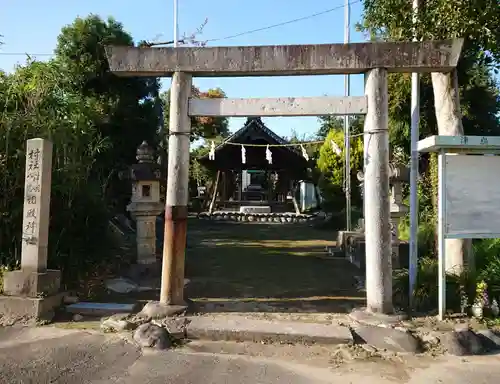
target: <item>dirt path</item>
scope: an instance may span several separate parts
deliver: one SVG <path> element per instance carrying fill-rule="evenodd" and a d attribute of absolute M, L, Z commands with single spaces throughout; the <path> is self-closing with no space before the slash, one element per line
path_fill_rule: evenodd
<path fill-rule="evenodd" d="M 325 248 L 334 244 L 335 234 L 328 231 L 315 229 L 305 225 L 241 224 L 211 222 L 191 220 L 188 226 L 188 246 L 186 264 L 186 276 L 191 280 L 187 290 L 187 296 L 200 304 L 200 310 L 204 312 L 319 312 L 344 313 L 364 303 L 364 294 L 357 291 L 355 276 L 358 272 L 348 261 L 328 259 Z"/>

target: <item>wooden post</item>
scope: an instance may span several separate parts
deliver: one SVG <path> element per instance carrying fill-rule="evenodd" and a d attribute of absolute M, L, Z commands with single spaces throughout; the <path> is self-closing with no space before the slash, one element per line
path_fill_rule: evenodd
<path fill-rule="evenodd" d="M 214 206 L 217 194 L 218 187 L 221 171 L 217 171 L 216 180 L 213 189 L 212 197 L 209 208 L 209 213 L 211 214 L 213 211 Z"/>
<path fill-rule="evenodd" d="M 364 131 L 364 164 L 365 170 L 364 177 L 365 201 L 366 276 L 367 310 L 371 312 L 389 314 L 393 312 L 392 297 L 391 235 L 390 226 L 389 161 L 388 103 L 387 76 L 387 69 L 376 68 L 370 71 L 366 77 L 365 92 L 368 99 L 368 111 L 365 122 Z"/>
<path fill-rule="evenodd" d="M 181 72 L 174 72 L 172 79 L 170 102 L 168 169 L 167 191 L 165 213 L 165 226 L 160 303 L 170 305 L 185 305 L 183 297 L 184 285 L 184 269 L 187 223 L 188 188 L 189 176 L 189 155 L 191 123 L 188 114 L 188 99 L 190 95 L 192 84 L 192 74 Z"/>
<path fill-rule="evenodd" d="M 272 203 L 274 203 L 272 197 L 272 188 L 271 173 L 270 171 L 266 171 L 266 179 L 268 188 L 267 189 L 267 204 L 271 206 L 271 205 L 275 205 Z"/>
<path fill-rule="evenodd" d="M 239 171 L 238 184 L 238 198 L 239 204 L 241 204 L 242 198 L 242 194 L 243 182 L 242 177 L 243 179 L 243 171 L 241 170 Z"/>
<path fill-rule="evenodd" d="M 222 210 L 226 209 L 225 208 L 225 204 L 227 199 L 227 173 L 228 172 L 224 171 L 222 173 L 222 181 L 221 196 L 220 201 L 222 204 Z"/>
<path fill-rule="evenodd" d="M 300 211 L 300 208 L 297 202 L 296 195 L 297 190 L 296 183 L 297 182 L 293 181 L 291 187 L 291 192 L 293 205 L 294 205 L 295 212 L 298 216 L 301 212 Z"/>

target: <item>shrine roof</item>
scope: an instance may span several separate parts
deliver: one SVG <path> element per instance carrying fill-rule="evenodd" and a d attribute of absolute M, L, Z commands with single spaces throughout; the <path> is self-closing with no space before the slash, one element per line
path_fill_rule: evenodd
<path fill-rule="evenodd" d="M 304 171 L 308 166 L 307 161 L 297 149 L 293 146 L 273 147 L 273 145 L 286 145 L 291 143 L 278 135 L 266 126 L 259 117 L 248 118 L 243 127 L 228 137 L 221 143 L 215 147 L 215 160 L 210 160 L 208 154 L 198 160 L 210 168 L 221 169 L 284 169 L 297 168 Z M 266 145 L 271 145 L 270 149 L 272 154 L 273 159 L 272 164 L 268 163 L 265 155 Z M 246 163 L 242 164 L 241 153 L 241 147 L 244 146 L 246 151 Z"/>

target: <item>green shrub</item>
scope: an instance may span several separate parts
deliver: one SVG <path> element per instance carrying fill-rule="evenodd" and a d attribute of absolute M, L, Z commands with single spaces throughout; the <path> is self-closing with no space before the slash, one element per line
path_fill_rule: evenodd
<path fill-rule="evenodd" d="M 476 263 L 476 267 L 478 270 L 482 270 L 486 268 L 489 264 L 498 260 L 500 255 L 500 239 L 482 239 L 474 241 L 473 245 L 473 249 L 475 257 Z"/>
<path fill-rule="evenodd" d="M 438 296 L 439 292 L 438 281 L 438 260 L 428 257 L 424 257 L 419 262 L 417 270 L 417 277 L 414 294 L 414 307 L 417 312 L 426 312 L 434 310 L 438 308 Z M 459 276 L 453 275 L 447 275 L 446 280 L 446 300 L 447 308 L 456 312 L 460 311 L 461 301 L 463 292 L 468 296 L 470 305 L 474 298 L 477 279 L 476 275 L 466 271 Z M 406 269 L 395 270 L 393 277 L 393 290 L 395 306 L 405 309 L 408 307 L 409 289 L 409 271 Z"/>
<path fill-rule="evenodd" d="M 345 230 L 346 226 L 346 213 L 345 209 L 341 209 L 343 210 L 335 211 L 331 212 L 331 217 L 326 221 L 318 223 L 314 227 L 319 228 L 338 230 Z M 351 214 L 352 228 L 356 228 L 358 225 L 358 221 L 363 217 L 363 213 L 361 209 L 357 207 L 352 207 Z M 323 209 L 328 212 L 324 207 Z"/>
<path fill-rule="evenodd" d="M 500 239 L 477 240 L 474 244 L 474 248 L 476 259 L 476 272 L 465 271 L 460 275 L 446 275 L 447 293 L 446 300 L 448 309 L 456 312 L 460 310 L 463 294 L 467 295 L 469 306 L 473 303 L 475 296 L 477 283 L 483 281 L 487 284 L 487 288 L 490 299 L 500 299 L 500 259 L 498 255 L 500 248 Z M 427 312 L 438 308 L 438 259 L 430 257 L 424 257 L 419 262 L 417 270 L 417 278 L 414 296 L 415 309 L 420 312 Z M 394 270 L 393 283 L 394 301 L 395 305 L 405 309 L 408 305 L 409 289 L 409 274 L 407 269 Z"/>
<path fill-rule="evenodd" d="M 418 255 L 435 255 L 435 241 L 436 231 L 435 233 L 436 226 L 432 222 L 426 221 L 420 221 L 418 228 Z M 401 240 L 410 241 L 410 235 L 409 216 L 407 216 L 400 222 L 399 229 L 399 236 Z"/>
<path fill-rule="evenodd" d="M 92 122 L 93 106 L 79 95 L 60 88 L 58 67 L 53 63 L 42 63 L 34 62 L 18 68 L 0 81 L 0 88 L 5 85 L 6 91 L 0 93 L 3 110 L 0 123 L 0 264 L 14 269 L 20 262 L 24 193 L 25 152 L 26 140 L 33 137 L 48 138 L 53 142 L 50 222 L 48 252 L 48 264 L 50 268 L 61 269 L 64 287 L 73 288 L 79 284 L 79 279 L 95 271 L 96 265 L 113 263 L 116 256 L 112 251 L 114 244 L 107 234 L 108 221 L 111 216 L 106 199 L 106 188 L 110 174 L 102 171 L 96 159 L 109 151 L 110 145 Z"/>
<path fill-rule="evenodd" d="M 488 284 L 488 294 L 492 297 L 499 299 L 500 297 L 500 239 L 482 239 L 474 242 L 473 247 L 474 254 L 478 279 L 483 280 Z"/>

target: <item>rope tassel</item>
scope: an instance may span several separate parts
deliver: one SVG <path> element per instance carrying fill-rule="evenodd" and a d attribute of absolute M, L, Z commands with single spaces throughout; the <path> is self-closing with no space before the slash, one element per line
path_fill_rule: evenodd
<path fill-rule="evenodd" d="M 242 164 L 246 164 L 246 150 L 244 146 L 241 146 L 241 150 Z"/>
<path fill-rule="evenodd" d="M 211 143 L 210 151 L 208 155 L 210 161 L 211 160 L 215 160 L 215 144 L 213 140 Z"/>
<path fill-rule="evenodd" d="M 338 145 L 332 140 L 329 142 L 331 143 L 332 151 L 338 155 L 339 156 L 341 155 L 342 151 Z"/>
<path fill-rule="evenodd" d="M 269 147 L 269 144 L 266 148 L 266 159 L 270 165 L 271 163 L 272 165 L 272 153 Z"/>
<path fill-rule="evenodd" d="M 309 157 L 305 148 L 301 143 L 300 147 L 302 152 L 302 155 L 305 159 L 307 162 L 309 159 Z"/>

